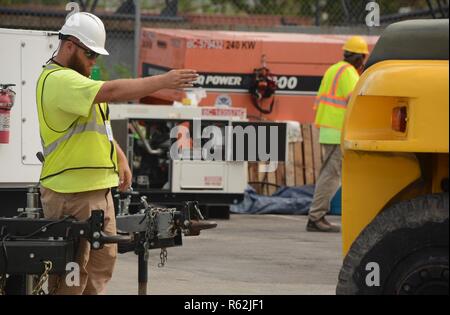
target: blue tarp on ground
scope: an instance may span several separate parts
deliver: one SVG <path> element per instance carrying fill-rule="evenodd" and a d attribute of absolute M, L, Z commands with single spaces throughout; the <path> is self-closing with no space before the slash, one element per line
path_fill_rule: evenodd
<path fill-rule="evenodd" d="M 289 187 L 282 187 L 275 192 L 272 196 L 268 196 L 258 195 L 254 189 L 250 186 L 248 186 L 244 194 L 244 199 L 242 203 L 230 206 L 230 211 L 234 213 L 249 214 L 295 214 L 299 215 L 303 214 L 307 214 L 312 201 L 314 186 L 310 185 L 309 186 Z"/>
<path fill-rule="evenodd" d="M 289 187 L 282 187 L 279 189 L 271 196 L 258 195 L 254 189 L 250 186 L 248 186 L 244 194 L 244 200 L 239 204 L 230 206 L 230 211 L 233 213 L 248 214 L 286 214 L 307 215 L 311 204 L 314 192 L 314 185 L 305 185 L 307 186 Z M 340 215 L 341 211 L 341 200 L 340 188 L 331 203 L 331 209 L 330 214 L 335 214 Z"/>

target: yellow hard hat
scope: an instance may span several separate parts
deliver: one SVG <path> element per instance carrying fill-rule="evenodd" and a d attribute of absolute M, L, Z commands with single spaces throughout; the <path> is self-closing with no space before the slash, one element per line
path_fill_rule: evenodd
<path fill-rule="evenodd" d="M 364 38 L 360 36 L 353 36 L 347 40 L 343 47 L 343 50 L 348 51 L 353 53 L 369 55 L 368 45 Z"/>

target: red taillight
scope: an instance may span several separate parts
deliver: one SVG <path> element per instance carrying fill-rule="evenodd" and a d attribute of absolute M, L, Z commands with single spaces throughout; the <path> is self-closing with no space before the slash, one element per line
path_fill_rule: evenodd
<path fill-rule="evenodd" d="M 401 132 L 405 132 L 407 127 L 407 107 L 403 106 L 399 107 L 395 107 L 392 112 L 392 128 L 394 131 Z"/>

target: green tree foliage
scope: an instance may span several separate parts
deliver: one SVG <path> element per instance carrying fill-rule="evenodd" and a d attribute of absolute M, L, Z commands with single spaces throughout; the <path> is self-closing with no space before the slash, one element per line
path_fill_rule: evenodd
<path fill-rule="evenodd" d="M 317 3 L 320 7 L 321 18 L 330 23 L 340 22 L 345 22 L 349 17 L 360 20 L 362 16 L 366 13 L 365 8 L 367 0 L 261 0 L 178 0 L 178 12 L 183 13 L 216 14 L 239 15 L 274 15 L 297 16 L 306 16 L 315 17 L 316 13 Z M 427 8 L 427 0 L 375 0 L 380 6 L 382 14 L 389 14 L 398 13 L 400 8 L 409 7 L 413 9 L 420 9 Z M 33 5 L 59 5 L 63 6 L 69 2 L 68 0 L 0 0 L 0 5 L 24 5 L 28 4 Z M 160 12 L 166 5 L 166 0 L 142 0 L 141 5 L 143 10 L 150 10 L 153 12 Z M 114 3 L 117 7 L 125 0 L 97 0 L 97 8 L 111 7 Z M 343 5 L 344 1 L 347 5 L 344 9 Z M 89 0 L 86 2 L 90 3 L 93 1 Z"/>
<path fill-rule="evenodd" d="M 44 6 L 49 5 L 64 5 L 70 1 L 54 0 L 0 0 L 0 5 L 24 5 L 28 4 L 33 5 L 40 5 Z"/>
<path fill-rule="evenodd" d="M 275 15 L 305 16 L 315 16 L 316 12 L 316 5 L 319 4 L 322 13 L 326 13 L 330 16 L 334 13 L 339 16 L 345 16 L 346 11 L 351 15 L 360 14 L 364 13 L 367 0 L 346 0 L 346 8 L 342 7 L 344 1 L 338 0 L 246 0 L 179 0 L 179 11 L 183 13 L 212 13 L 256 15 L 254 14 Z M 398 13 L 399 9 L 403 7 L 410 7 L 414 9 L 427 8 L 426 0 L 376 0 L 384 14 Z"/>
<path fill-rule="evenodd" d="M 99 56 L 97 60 L 97 66 L 99 67 L 101 80 L 106 81 L 117 78 L 131 78 L 133 77 L 131 69 L 127 66 L 121 63 L 115 64 L 111 66 L 107 65 L 103 56 Z"/>
<path fill-rule="evenodd" d="M 311 1 L 307 0 L 305 1 L 291 0 L 256 0 L 252 1 L 244 0 L 179 0 L 179 10 L 183 13 L 215 13 L 219 14 L 242 15 L 299 15 L 304 4 Z"/>

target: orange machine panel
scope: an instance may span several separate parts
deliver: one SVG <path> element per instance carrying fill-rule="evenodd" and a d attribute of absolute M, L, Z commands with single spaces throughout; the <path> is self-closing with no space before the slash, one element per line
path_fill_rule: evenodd
<path fill-rule="evenodd" d="M 200 106 L 211 106 L 222 104 L 246 108 L 249 116 L 263 117 L 270 120 L 294 120 L 304 123 L 310 123 L 314 120 L 313 104 L 322 76 L 329 66 L 342 59 L 343 54 L 342 47 L 348 36 L 336 35 L 315 35 L 299 34 L 188 30 L 143 28 L 140 55 L 140 72 L 142 76 L 150 76 L 173 69 L 188 68 L 197 70 L 200 75 L 198 84 L 206 90 L 208 96 L 200 102 Z M 278 87 L 275 98 L 275 104 L 271 114 L 263 115 L 254 107 L 249 91 L 254 69 L 261 67 L 264 63 L 277 78 Z M 180 102 L 184 95 L 183 91 L 163 90 L 142 101 L 144 102 L 169 104 L 176 100 Z M 371 49 L 379 37 L 366 36 Z M 270 101 L 263 105 L 268 107 Z"/>

